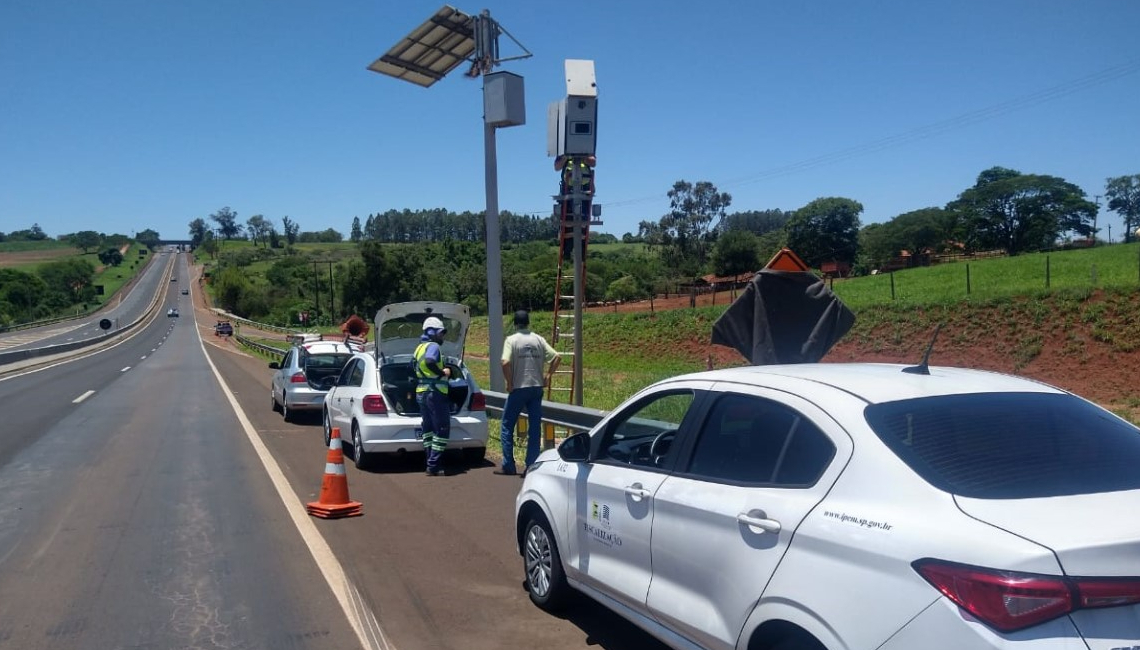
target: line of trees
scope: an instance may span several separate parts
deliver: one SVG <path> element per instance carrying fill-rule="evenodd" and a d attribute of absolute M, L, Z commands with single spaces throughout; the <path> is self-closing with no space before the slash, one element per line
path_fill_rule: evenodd
<path fill-rule="evenodd" d="M 671 210 L 657 220 L 641 221 L 636 235 L 628 233 L 621 240 L 646 246 L 608 253 L 588 252 L 587 301 L 631 300 L 670 292 L 705 275 L 740 276 L 751 274 L 785 245 L 816 269 L 828 262 L 840 262 L 864 273 L 883 266 L 902 251 L 965 252 L 999 249 L 1015 254 L 1051 249 L 1071 238 L 1095 238 L 1099 207 L 1078 187 L 1060 178 L 994 167 L 980 173 L 975 184 L 942 207 L 930 207 L 902 214 L 882 223 L 862 225 L 863 204 L 847 197 L 821 197 L 793 211 L 775 210 L 728 212 L 733 198 L 708 181 L 677 181 L 668 193 Z M 254 259 L 248 255 L 221 256 L 217 281 L 225 286 L 223 305 L 241 314 L 289 324 L 299 311 L 327 308 L 315 303 L 318 295 L 339 295 L 341 307 L 327 316 L 330 322 L 351 313 L 371 313 L 386 302 L 429 298 L 467 303 L 478 313 L 485 312 L 486 283 L 483 214 L 436 209 L 390 211 L 353 219 L 349 238 L 360 245 L 360 258 L 337 262 L 331 280 L 309 268 L 312 260 L 287 255 L 275 262 L 265 286 L 239 269 Z M 553 302 L 557 249 L 550 246 L 558 237 L 558 223 L 552 218 L 502 213 L 504 307 L 550 309 Z M 1106 179 L 1107 207 L 1121 215 L 1126 227 L 1125 240 L 1130 242 L 1140 221 L 1140 175 Z M 233 210 L 224 208 L 211 216 L 223 238 L 244 237 Z M 256 246 L 276 247 L 274 234 L 256 214 L 246 225 Z M 205 246 L 213 235 L 201 219 L 190 224 Z M 284 217 L 288 246 L 301 240 L 294 222 Z M 306 233 L 323 241 L 340 241 L 339 232 Z M 380 244 L 416 244 L 396 248 Z"/>

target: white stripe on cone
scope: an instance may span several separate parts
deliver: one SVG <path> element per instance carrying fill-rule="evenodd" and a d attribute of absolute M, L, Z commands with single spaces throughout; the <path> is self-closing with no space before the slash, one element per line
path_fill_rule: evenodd
<path fill-rule="evenodd" d="M 325 474 L 342 475 L 346 475 L 345 469 L 343 464 L 337 463 L 326 463 L 326 467 Z"/>

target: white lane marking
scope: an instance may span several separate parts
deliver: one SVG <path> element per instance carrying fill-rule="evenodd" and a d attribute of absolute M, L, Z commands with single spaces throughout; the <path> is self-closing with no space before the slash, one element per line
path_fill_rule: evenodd
<path fill-rule="evenodd" d="M 95 393 L 95 390 L 89 390 L 72 401 L 77 405 Z"/>
<path fill-rule="evenodd" d="M 129 366 L 128 366 L 121 369 L 120 372 L 124 372 L 129 371 L 131 367 Z"/>
<path fill-rule="evenodd" d="M 140 360 L 144 360 L 148 357 L 145 355 L 144 355 L 140 357 Z"/>
<path fill-rule="evenodd" d="M 355 586 L 351 582 L 326 541 L 321 535 L 293 491 L 278 464 L 270 453 L 223 378 L 205 350 L 205 343 L 198 331 L 200 345 L 205 357 L 242 427 L 264 467 L 282 502 L 331 590 L 336 598 L 362 646 L 368 650 L 394 650 L 371 610 L 367 608 Z"/>

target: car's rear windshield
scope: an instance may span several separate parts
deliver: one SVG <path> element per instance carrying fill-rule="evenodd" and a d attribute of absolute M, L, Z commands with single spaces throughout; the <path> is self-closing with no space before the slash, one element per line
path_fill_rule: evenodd
<path fill-rule="evenodd" d="M 880 439 L 908 466 L 933 486 L 960 496 L 988 499 L 1034 498 L 1140 489 L 1140 430 L 1097 407 L 1071 395 L 1042 393 L 992 393 L 921 398 L 867 406 L 865 417 Z"/>
<path fill-rule="evenodd" d="M 353 356 L 349 353 L 324 353 L 320 354 L 312 354 L 308 355 L 305 361 L 305 367 L 314 369 L 321 368 L 327 368 L 342 369 Z"/>

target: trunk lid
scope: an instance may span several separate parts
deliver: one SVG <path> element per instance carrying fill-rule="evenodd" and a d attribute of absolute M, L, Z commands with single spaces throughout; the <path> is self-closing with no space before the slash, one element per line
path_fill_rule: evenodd
<path fill-rule="evenodd" d="M 962 511 L 973 517 L 1047 547 L 1055 553 L 1067 576 L 1112 577 L 1140 576 L 1140 518 L 1135 514 L 1140 503 L 1140 490 L 1124 491 L 1025 499 L 982 499 L 954 497 Z"/>
<path fill-rule="evenodd" d="M 470 320 L 470 309 L 465 305 L 445 302 L 423 301 L 388 304 L 376 312 L 375 321 L 376 353 L 378 358 L 387 359 L 402 355 L 412 355 L 421 341 L 423 321 L 431 315 L 441 319 L 446 329 L 443 342 L 439 345 L 444 356 L 462 359 L 466 334 Z"/>

